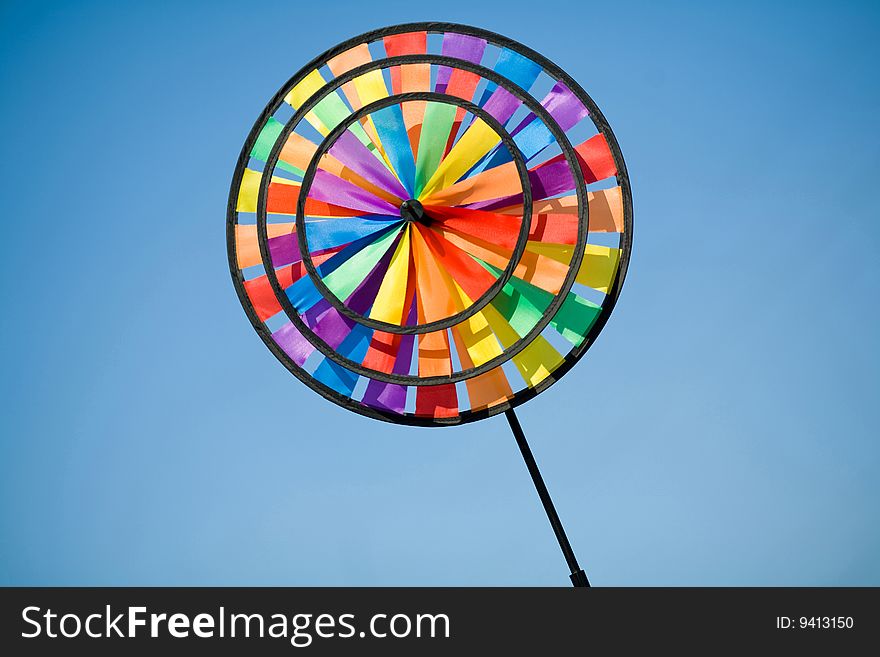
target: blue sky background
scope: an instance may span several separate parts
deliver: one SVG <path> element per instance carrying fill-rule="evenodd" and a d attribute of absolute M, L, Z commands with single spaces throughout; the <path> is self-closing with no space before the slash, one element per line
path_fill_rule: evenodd
<path fill-rule="evenodd" d="M 880 75 L 880 4 L 864 2 L 607 3 L 514 0 L 434 3 L 373 2 L 5 3 L 0 7 L 0 120 L 3 126 L 0 354 L 0 583 L 42 585 L 567 585 L 565 565 L 503 417 L 449 430 L 414 429 L 370 421 L 326 402 L 289 375 L 258 339 L 239 305 L 226 266 L 225 205 L 233 167 L 246 134 L 267 100 L 302 64 L 330 46 L 371 28 L 414 20 L 447 20 L 477 25 L 511 36 L 550 57 L 579 80 L 606 113 L 622 145 L 634 187 L 635 244 L 629 276 L 614 315 L 589 355 L 559 384 L 518 411 L 579 558 L 597 585 L 880 585 L 877 289 L 880 282 Z"/>

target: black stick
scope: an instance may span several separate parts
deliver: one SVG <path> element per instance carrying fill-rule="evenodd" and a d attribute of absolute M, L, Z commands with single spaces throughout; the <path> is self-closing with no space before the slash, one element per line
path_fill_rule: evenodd
<path fill-rule="evenodd" d="M 579 567 L 578 563 L 535 460 L 514 410 L 512 408 L 505 412 L 506 416 L 549 520 L 571 573 L 570 578 L 574 587 L 591 587 L 585 572 Z"/>

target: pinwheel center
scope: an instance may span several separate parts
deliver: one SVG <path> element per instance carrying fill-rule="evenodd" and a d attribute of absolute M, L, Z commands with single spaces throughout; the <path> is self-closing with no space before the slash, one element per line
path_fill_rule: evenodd
<path fill-rule="evenodd" d="M 431 224 L 431 219 L 427 215 L 421 203 L 415 199 L 410 199 L 403 202 L 400 207 L 400 215 L 403 220 L 409 222 L 417 222 L 427 226 Z"/>

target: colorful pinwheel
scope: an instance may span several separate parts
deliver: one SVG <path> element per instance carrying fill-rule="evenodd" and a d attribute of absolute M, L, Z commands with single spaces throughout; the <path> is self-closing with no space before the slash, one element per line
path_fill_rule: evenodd
<path fill-rule="evenodd" d="M 357 37 L 319 56 L 293 77 L 268 104 L 245 143 L 233 179 L 228 210 L 229 267 L 240 299 L 257 333 L 285 366 L 314 390 L 345 408 L 382 420 L 415 425 L 449 425 L 477 420 L 511 410 L 555 382 L 584 354 L 606 322 L 624 281 L 631 246 L 632 202 L 625 166 L 612 131 L 591 98 L 564 72 L 539 54 L 503 36 L 461 25 L 426 23 L 390 27 Z"/>

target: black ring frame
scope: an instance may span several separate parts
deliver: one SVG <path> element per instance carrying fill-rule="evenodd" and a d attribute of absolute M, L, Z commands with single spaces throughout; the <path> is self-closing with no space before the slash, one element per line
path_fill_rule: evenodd
<path fill-rule="evenodd" d="M 628 172 L 617 140 L 606 118 L 593 100 L 571 76 L 543 55 L 507 37 L 490 31 L 461 24 L 436 22 L 421 22 L 396 25 L 370 31 L 345 41 L 315 57 L 282 86 L 259 115 L 245 141 L 233 174 L 227 206 L 227 253 L 230 272 L 237 295 L 254 329 L 272 353 L 294 376 L 329 400 L 349 410 L 373 419 L 414 426 L 435 427 L 463 424 L 488 418 L 519 406 L 547 389 L 566 374 L 591 346 L 607 322 L 616 304 L 626 276 L 632 249 L 633 219 L 632 193 Z M 387 36 L 416 31 L 439 33 L 451 32 L 485 39 L 496 46 L 508 48 L 529 58 L 543 68 L 545 73 L 564 83 L 588 109 L 592 123 L 606 139 L 617 169 L 615 178 L 621 188 L 624 205 L 624 231 L 621 235 L 619 245 L 621 253 L 616 276 L 603 301 L 600 312 L 581 344 L 570 351 L 559 366 L 538 385 L 520 390 L 508 401 L 488 408 L 464 411 L 454 418 L 438 418 L 390 412 L 364 405 L 340 394 L 312 378 L 310 374 L 294 363 L 274 340 L 268 327 L 259 319 L 246 293 L 243 274 L 238 267 L 235 234 L 238 192 L 254 144 L 266 120 L 278 109 L 289 90 L 307 74 L 333 57 L 359 44 L 372 42 Z"/>
<path fill-rule="evenodd" d="M 410 375 L 389 374 L 370 369 L 341 355 L 306 325 L 278 283 L 268 251 L 266 221 L 266 204 L 271 175 L 262 175 L 257 205 L 257 231 L 264 268 L 278 300 L 288 317 L 312 345 L 327 357 L 354 373 L 387 383 L 411 386 L 446 385 L 475 377 L 503 364 L 527 347 L 549 324 L 564 301 L 574 282 L 584 253 L 588 230 L 588 207 L 585 182 L 575 152 L 568 139 L 548 111 L 524 90 L 496 73 L 481 66 L 448 57 L 432 55 L 409 55 L 375 61 L 355 68 L 329 82 L 298 108 L 278 137 L 268 157 L 264 171 L 274 169 L 285 141 L 292 130 L 318 102 L 344 84 L 368 72 L 409 63 L 428 63 L 453 67 L 472 72 L 502 87 L 517 98 L 546 125 L 564 153 L 574 177 L 579 209 L 578 237 L 565 279 L 539 321 L 523 336 L 497 356 L 480 365 L 442 376 L 422 377 Z M 304 196 L 301 191 L 298 204 L 297 221 L 304 213 Z M 313 177 L 316 159 L 313 155 L 309 168 Z M 507 269 L 512 273 L 516 265 L 511 259 Z M 531 203 L 531 185 L 524 189 Z M 467 102 L 464 107 L 470 111 L 477 106 Z M 527 230 L 532 220 L 530 215 L 528 224 L 520 229 Z M 499 128 L 496 121 L 492 126 L 497 132 Z"/>
<path fill-rule="evenodd" d="M 532 210 L 532 198 L 527 166 L 512 138 L 498 121 L 482 108 L 463 99 L 434 92 L 410 92 L 403 94 L 392 95 L 369 104 L 350 115 L 327 135 L 317 149 L 301 183 L 296 216 L 298 240 L 302 261 L 322 297 L 346 316 L 361 324 L 374 329 L 397 334 L 421 334 L 447 329 L 462 322 L 477 313 L 489 303 L 511 277 L 525 250 L 528 240 Z M 483 294 L 464 310 L 437 321 L 409 326 L 392 324 L 370 319 L 352 310 L 326 287 L 315 267 L 308 248 L 306 231 L 304 227 L 305 205 L 316 170 L 316 164 L 343 132 L 356 121 L 378 110 L 393 105 L 410 101 L 434 101 L 461 107 L 490 125 L 511 153 L 517 166 L 524 197 L 524 209 L 519 236 L 508 265 L 503 272 Z M 274 170 L 278 158 L 273 158 L 274 148 L 267 159 L 266 168 Z M 290 133 L 286 126 L 275 142 L 283 147 L 283 142 Z M 259 224 L 264 214 L 258 208 L 258 239 L 263 239 Z M 288 126 L 293 124 L 292 118 Z"/>

